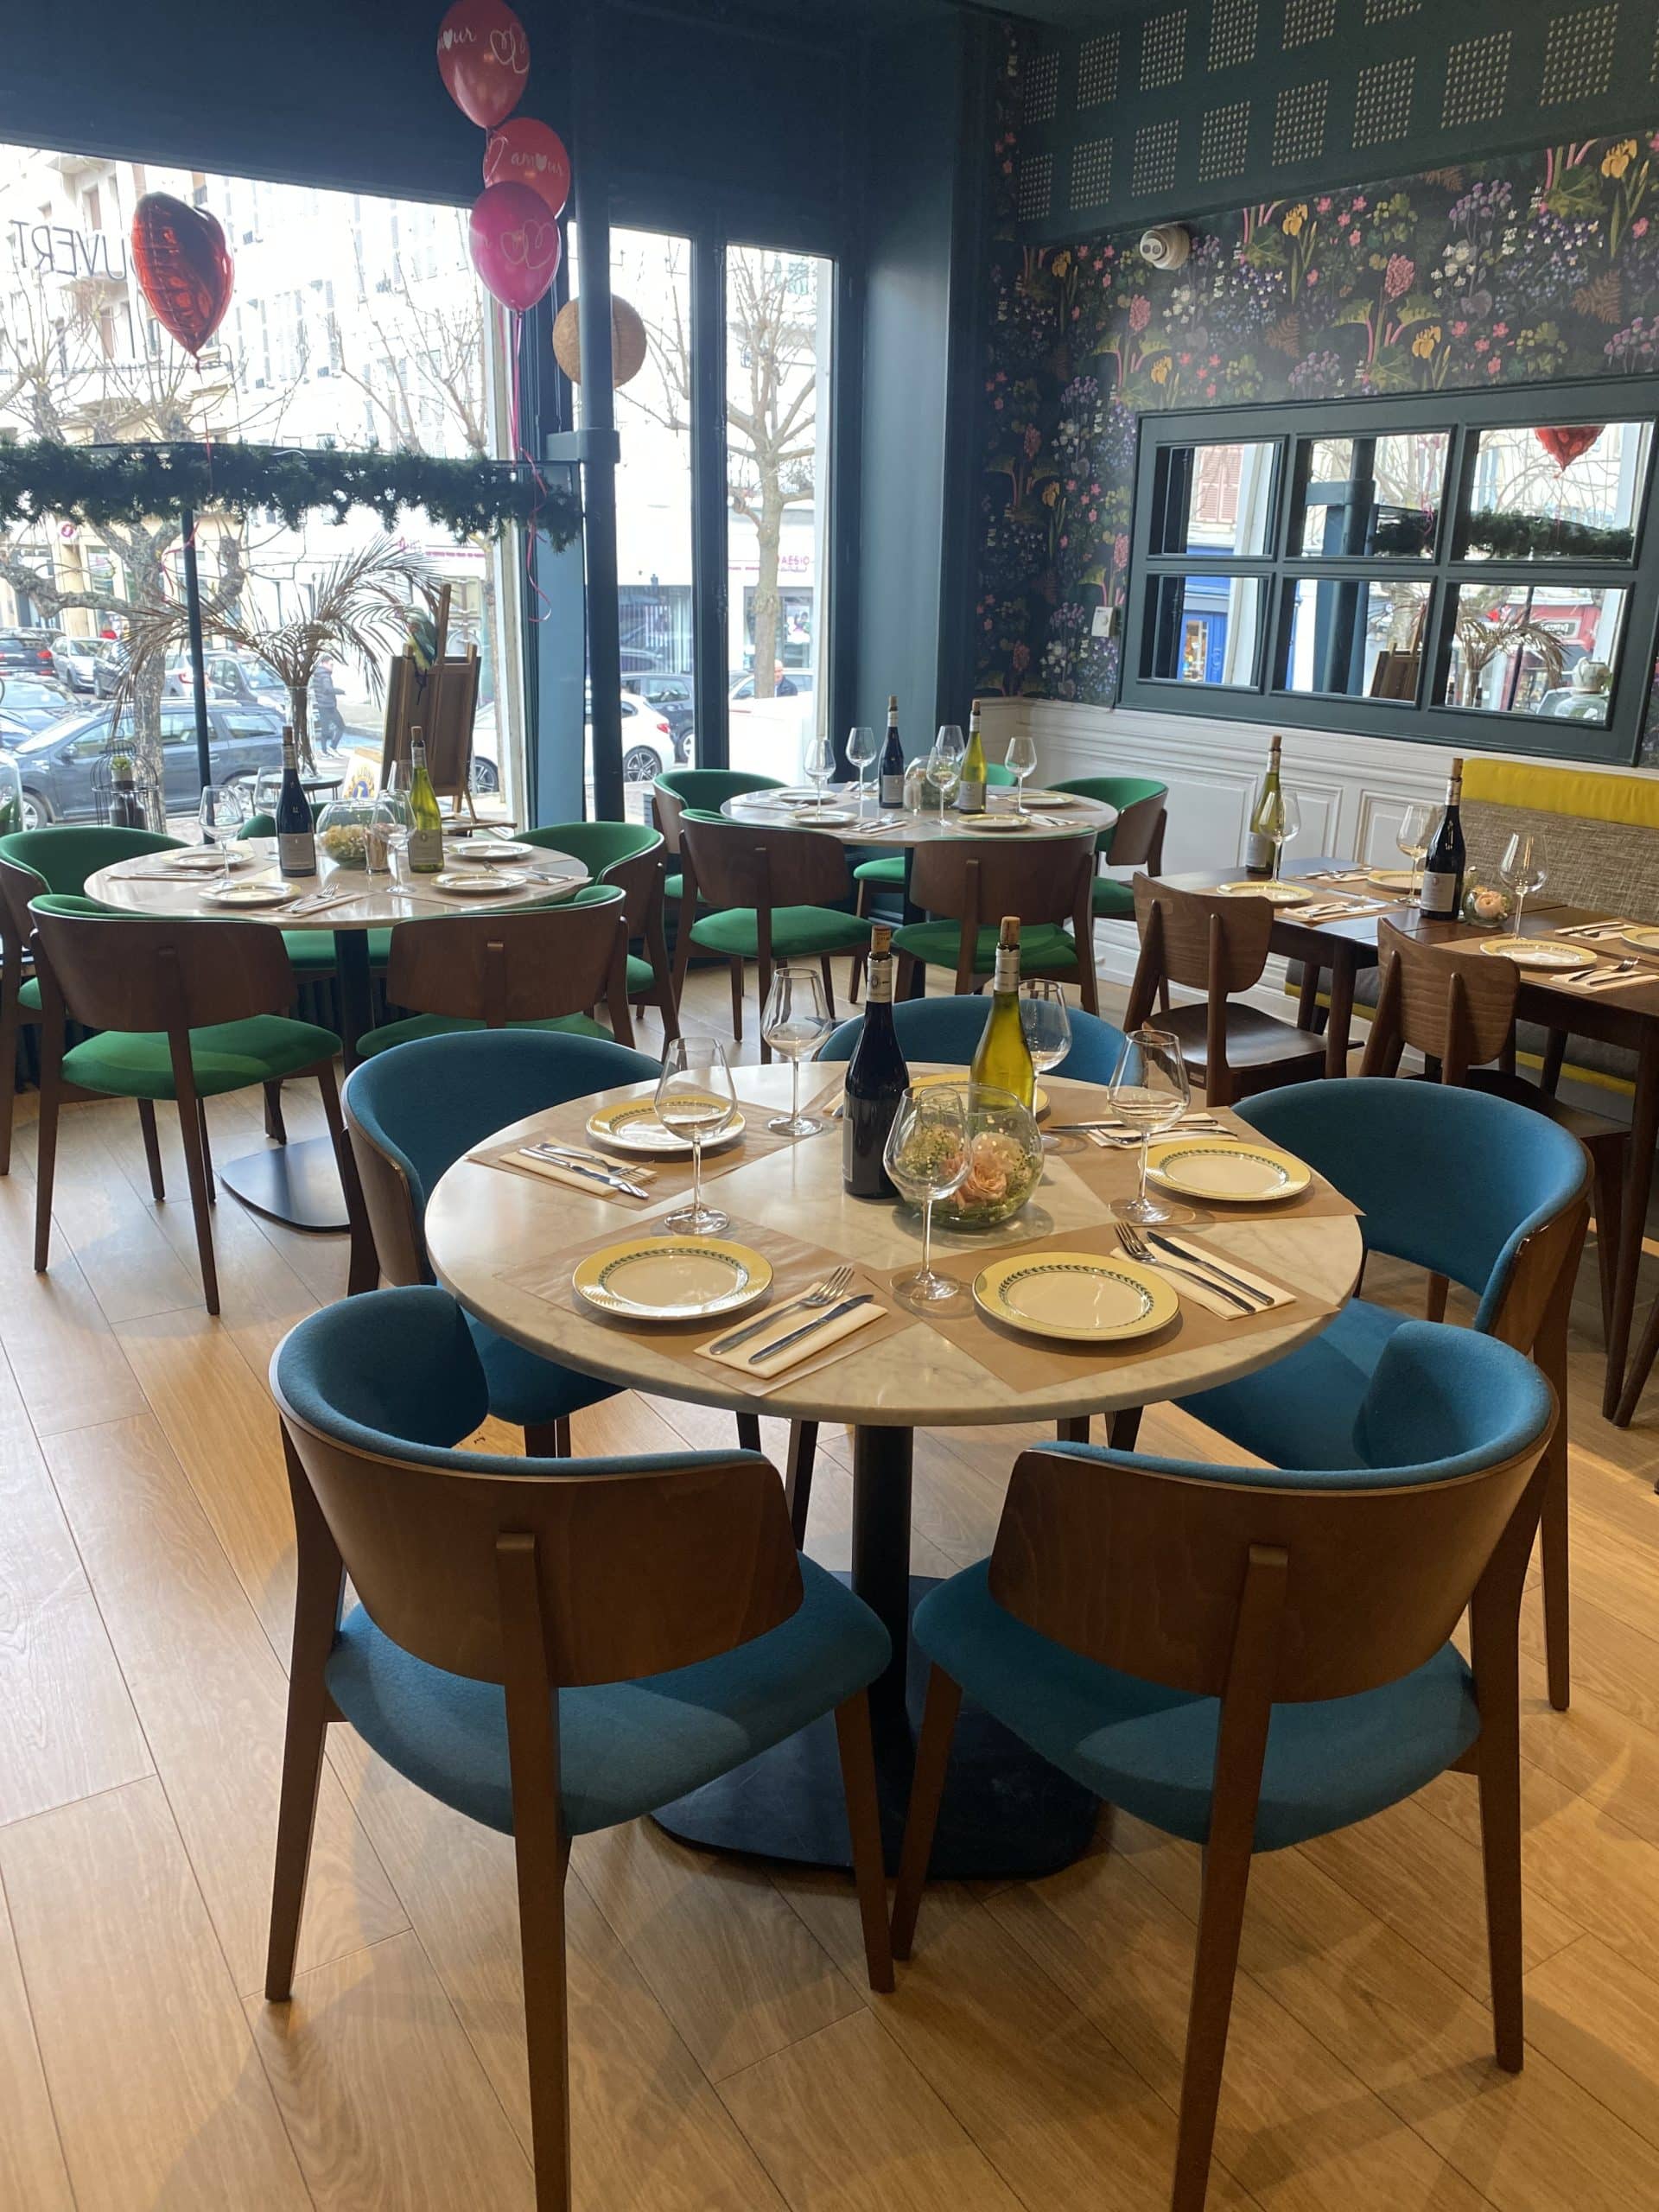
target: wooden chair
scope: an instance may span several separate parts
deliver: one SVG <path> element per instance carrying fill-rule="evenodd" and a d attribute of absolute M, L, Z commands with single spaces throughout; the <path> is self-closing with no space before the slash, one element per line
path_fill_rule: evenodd
<path fill-rule="evenodd" d="M 1518 1618 L 1539 1508 L 1541 1455 L 1556 1414 L 1547 1383 L 1505 1346 L 1415 1322 L 1378 1372 L 1371 1409 L 1381 1429 L 1395 1423 L 1406 1465 L 1385 1457 L 1364 1488 L 1331 1471 L 1305 1484 L 1221 1466 L 1028 1451 L 1016 1463 L 990 1560 L 943 1584 L 917 1610 L 915 1636 L 933 1662 L 894 1908 L 893 1953 L 908 1958 L 957 1717 L 963 1691 L 1104 1802 L 1204 1846 L 1203 1877 L 1180 2096 L 1172 2212 L 1201 2212 L 1206 2193 L 1252 1857 L 1332 1832 L 1402 1801 L 1449 1769 L 1473 1773 L 1479 1796 L 1496 2059 L 1510 2073 L 1523 2064 Z M 1438 1459 L 1419 1461 L 1414 1395 L 1448 1409 Z M 1449 1641 L 1466 1606 L 1471 1618 L 1471 1669 Z"/>
<path fill-rule="evenodd" d="M 795 1549 L 776 1471 L 762 1460 L 694 1452 L 636 1468 L 626 1461 L 523 1463 L 448 1448 L 475 1427 L 486 1400 L 456 1305 L 436 1289 L 373 1293 L 302 1321 L 272 1361 L 297 1535 L 297 1590 L 265 1993 L 273 2004 L 289 1999 L 325 1740 L 330 1723 L 347 1720 L 393 1766 L 469 1817 L 514 1836 L 537 2212 L 569 2212 L 571 2191 L 563 1892 L 572 1835 L 608 1827 L 674 1800 L 823 1714 L 835 1712 L 870 1986 L 892 1988 L 886 1891 L 866 1687 L 887 1664 L 888 1637 L 868 1608 Z M 340 1619 L 347 1574 L 361 1603 Z"/>
<path fill-rule="evenodd" d="M 30 906 L 44 1002 L 35 1259 L 37 1273 L 48 1268 L 56 1132 L 65 1085 L 94 1095 L 132 1097 L 137 1100 L 154 1197 L 165 1196 L 153 1102 L 168 1098 L 177 1103 L 207 1307 L 216 1314 L 219 1306 L 210 1211 L 214 1198 L 205 1098 L 302 1076 L 315 1077 L 351 1205 L 356 1183 L 343 1133 L 334 1066 L 340 1041 L 332 1032 L 287 1017 L 295 981 L 279 934 L 259 925 L 167 920 L 89 914 L 49 894 Z M 66 1022 L 69 1014 L 99 1033 L 66 1051 Z"/>
<path fill-rule="evenodd" d="M 629 952 L 626 960 L 627 995 L 632 1005 L 653 1001 L 663 1020 L 665 1040 L 678 1037 L 679 1027 L 664 924 L 665 842 L 661 833 L 632 823 L 582 822 L 546 826 L 521 832 L 521 842 L 567 854 L 582 861 L 594 883 L 613 885 L 623 890 L 628 940 L 644 944 L 644 958 Z"/>
<path fill-rule="evenodd" d="M 359 1059 L 417 1039 L 486 1029 L 556 1024 L 589 1035 L 606 1035 L 588 1011 L 601 1000 L 607 1002 L 615 1040 L 627 1046 L 633 1043 L 626 988 L 627 931 L 626 895 L 620 887 L 589 885 L 563 906 L 478 915 L 442 915 L 394 927 L 386 987 L 389 1002 L 412 1011 L 366 1033 L 359 1041 Z"/>
<path fill-rule="evenodd" d="M 1259 982 L 1268 960 L 1274 912 L 1266 899 L 1223 897 L 1179 889 L 1141 874 L 1132 885 L 1141 950 L 1123 1025 L 1129 1033 L 1148 1022 L 1160 994 L 1172 985 L 1205 993 L 1204 1003 L 1176 1004 L 1157 1016 L 1158 1026 L 1178 1037 L 1190 1077 L 1211 1105 L 1224 1105 L 1283 1084 L 1316 1078 L 1324 1073 L 1325 1040 L 1235 999 Z"/>
<path fill-rule="evenodd" d="M 1161 873 L 1166 820 L 1167 787 L 1150 779 L 1107 776 L 1066 779 L 1052 786 L 1055 790 L 1086 798 L 1118 809 L 1116 824 L 1098 835 L 1096 846 L 1099 862 L 1110 867 L 1135 867 L 1156 879 Z M 1132 884 L 1096 872 L 1092 887 L 1093 910 L 1096 918 L 1130 918 L 1135 912 Z"/>
<path fill-rule="evenodd" d="M 664 838 L 665 866 L 664 893 L 665 914 L 676 918 L 677 951 L 679 918 L 695 914 L 695 906 L 683 909 L 683 882 L 679 866 L 681 852 L 680 823 L 686 809 L 716 812 L 727 799 L 755 791 L 783 788 L 779 779 L 744 771 L 685 768 L 665 771 L 652 782 L 652 809 L 658 830 Z"/>
<path fill-rule="evenodd" d="M 899 958 L 896 994 L 901 1001 L 910 995 L 916 963 L 950 969 L 955 995 L 970 994 L 993 970 L 1000 918 L 1016 914 L 1021 924 L 1021 976 L 1053 977 L 1077 985 L 1084 1010 L 1098 1014 L 1097 982 L 1093 956 L 1090 892 L 1096 837 L 1091 831 L 1065 836 L 1045 835 L 1003 840 L 965 837 L 918 846 L 912 866 L 910 899 L 936 918 L 898 929 L 892 942 Z"/>
<path fill-rule="evenodd" d="M 678 1002 L 693 948 L 726 957 L 730 972 L 734 1036 L 741 1041 L 745 964 L 756 963 L 758 1001 L 764 1007 L 777 961 L 818 958 L 832 1019 L 836 1013 L 830 957 L 868 949 L 870 925 L 845 910 L 853 893 L 844 849 L 834 836 L 804 829 L 738 824 L 710 813 L 687 810 L 680 822 L 685 914 L 699 899 L 710 909 L 678 934 L 676 952 L 676 999 Z M 768 1064 L 772 1054 L 762 1039 L 761 1060 Z"/>
<path fill-rule="evenodd" d="M 1626 1128 L 1592 1111 L 1567 1105 L 1507 1068 L 1485 1064 L 1513 1058 L 1513 1032 L 1520 972 L 1506 960 L 1424 943 L 1381 919 L 1377 935 L 1382 986 L 1360 1071 L 1363 1075 L 1395 1076 L 1408 1046 L 1424 1055 L 1431 1079 L 1492 1092 L 1540 1112 L 1582 1141 L 1592 1160 L 1599 1289 L 1605 1333 L 1611 1327 L 1629 1140 Z M 1427 1318 L 1439 1319 L 1444 1313 L 1447 1287 L 1445 1276 L 1432 1277 Z"/>

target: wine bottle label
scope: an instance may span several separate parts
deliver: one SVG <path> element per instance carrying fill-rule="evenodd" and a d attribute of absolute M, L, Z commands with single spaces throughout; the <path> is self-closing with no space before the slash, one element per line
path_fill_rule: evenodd
<path fill-rule="evenodd" d="M 442 871 L 443 863 L 442 829 L 423 830 L 417 828 L 410 831 L 408 846 L 408 862 L 410 871 L 416 874 L 435 874 Z"/>
<path fill-rule="evenodd" d="M 1426 872 L 1421 879 L 1420 896 L 1420 910 L 1427 915 L 1455 916 L 1459 893 L 1459 876 L 1454 873 L 1437 874 Z"/>
<path fill-rule="evenodd" d="M 1247 836 L 1244 863 L 1247 869 L 1265 874 L 1271 869 L 1273 853 L 1272 842 L 1264 832 L 1251 829 Z"/>
<path fill-rule="evenodd" d="M 880 795 L 881 806 L 886 807 L 903 804 L 905 779 L 902 773 L 893 774 L 883 773 L 880 779 Z"/>
<path fill-rule="evenodd" d="M 891 954 L 872 956 L 868 963 L 867 1004 L 890 1003 L 893 996 L 893 961 Z"/>
<path fill-rule="evenodd" d="M 963 813 L 983 813 L 986 807 L 986 786 L 983 781 L 962 780 L 958 785 L 956 803 L 957 810 Z"/>
<path fill-rule="evenodd" d="M 279 872 L 285 876 L 315 874 L 316 870 L 315 836 L 310 830 L 277 835 L 277 851 Z"/>

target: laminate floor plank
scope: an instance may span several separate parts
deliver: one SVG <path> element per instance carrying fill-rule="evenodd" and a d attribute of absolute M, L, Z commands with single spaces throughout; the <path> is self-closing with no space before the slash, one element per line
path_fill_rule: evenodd
<path fill-rule="evenodd" d="M 21 1966 L 3 1896 L 0 1896 L 0 2202 L 14 2212 L 73 2212 L 73 2202 L 34 2028 Z"/>
<path fill-rule="evenodd" d="M 1592 2091 L 1599 2103 L 1652 2145 L 1659 2146 L 1659 1983 L 1593 1936 L 1586 1936 L 1534 1969 L 1525 1980 L 1526 2023 L 1529 2044 Z"/>
<path fill-rule="evenodd" d="M 56 1242 L 48 1273 L 37 1278 L 33 1270 L 35 1186 L 27 1178 L 0 1177 L 0 1269 L 8 1288 L 0 1307 L 0 1339 L 38 1435 L 138 1414 L 144 1404 L 142 1389 L 66 1240 Z"/>
<path fill-rule="evenodd" d="M 61 1115 L 53 1192 L 54 1237 L 66 1239 L 106 1319 L 111 1324 L 200 1300 L 199 1272 L 178 1257 L 155 1217 L 159 1211 L 134 1190 L 103 1136 L 114 1118 L 105 1107 L 67 1108 Z M 18 1133 L 16 1153 L 32 1175 L 35 1164 L 35 1124 Z M 137 1131 L 137 1109 L 129 1105 L 136 1138 Z"/>

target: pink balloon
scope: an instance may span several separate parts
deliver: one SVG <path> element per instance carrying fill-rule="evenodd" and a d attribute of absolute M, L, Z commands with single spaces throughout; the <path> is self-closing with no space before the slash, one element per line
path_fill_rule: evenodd
<path fill-rule="evenodd" d="M 488 187 L 474 204 L 469 219 L 469 246 L 474 264 L 487 289 L 505 306 L 520 313 L 533 306 L 549 289 L 560 266 L 562 243 L 558 226 L 543 200 L 524 184 L 505 182 Z"/>
<path fill-rule="evenodd" d="M 529 67 L 529 45 L 524 25 L 505 0 L 455 0 L 442 17 L 437 40 L 437 66 L 447 90 L 467 118 L 486 130 L 501 123 L 514 110 L 524 92 Z"/>
<path fill-rule="evenodd" d="M 530 118 L 516 117 L 488 137 L 483 164 L 483 180 L 486 186 L 505 181 L 522 183 L 538 194 L 556 218 L 563 212 L 572 180 L 569 156 L 562 139 L 550 126 Z"/>

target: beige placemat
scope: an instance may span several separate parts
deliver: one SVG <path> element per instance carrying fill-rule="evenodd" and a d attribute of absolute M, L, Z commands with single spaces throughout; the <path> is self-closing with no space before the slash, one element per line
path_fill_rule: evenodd
<path fill-rule="evenodd" d="M 1178 1204 L 1193 1217 L 1185 1226 L 1271 1219 L 1291 1220 L 1313 1217 L 1358 1217 L 1362 1210 L 1317 1172 L 1308 1189 L 1296 1197 L 1271 1203 L 1199 1202 L 1184 1193 L 1160 1192 L 1173 1205 Z M 1097 1146 L 1085 1137 L 1058 1140 L 1058 1155 L 1092 1193 L 1108 1204 L 1134 1196 L 1139 1183 L 1139 1152 L 1135 1146 Z M 1230 1132 L 1262 1144 L 1269 1141 L 1224 1112 L 1221 1118 L 1230 1125 Z"/>
<path fill-rule="evenodd" d="M 1199 1351 L 1285 1326 L 1291 1319 L 1338 1312 L 1341 1303 L 1321 1292 L 1297 1286 L 1284 1269 L 1274 1272 L 1252 1264 L 1251 1273 L 1291 1294 L 1294 1303 L 1224 1319 L 1184 1296 L 1177 1318 L 1163 1331 L 1117 1344 L 1073 1344 L 1025 1334 L 987 1316 L 971 1300 L 971 1284 L 980 1269 L 1014 1253 L 1026 1259 L 1046 1250 L 1079 1251 L 1124 1258 L 1113 1224 L 1103 1223 L 974 1252 L 935 1253 L 935 1269 L 961 1283 L 969 1300 L 960 1313 L 922 1315 L 925 1322 L 1017 1392 L 1037 1392 L 1165 1356 L 1173 1351 Z M 894 1276 L 910 1272 L 909 1268 L 886 1273 L 878 1279 L 890 1290 Z M 1202 1244 L 1189 1226 L 1180 1232 L 1186 1243 Z M 1171 1287 L 1182 1294 L 1184 1286 L 1170 1276 Z M 1220 1265 L 1229 1264 L 1225 1255 L 1217 1251 Z"/>
<path fill-rule="evenodd" d="M 634 1213 L 689 1192 L 694 1177 L 690 1158 L 651 1158 L 608 1147 L 588 1134 L 587 1120 L 600 1107 L 650 1093 L 652 1086 L 647 1084 L 583 1097 L 548 1109 L 508 1142 L 491 1141 L 467 1154 L 472 1161 L 545 1182 L 550 1179 L 516 1156 L 526 1144 L 554 1141 L 603 1156 L 620 1172 L 639 1181 L 648 1195 L 639 1199 L 594 1183 L 585 1187 L 588 1195 Z M 766 1123 L 780 1110 L 775 1106 L 760 1106 L 741 1097 L 736 1101 L 746 1123 L 738 1142 L 704 1152 L 702 1177 L 705 1185 L 767 1154 L 802 1140 L 770 1131 Z"/>
<path fill-rule="evenodd" d="M 523 1268 L 501 1271 L 501 1280 L 656 1354 L 677 1359 L 696 1370 L 705 1382 L 718 1379 L 728 1388 L 741 1379 L 750 1395 L 758 1396 L 801 1379 L 917 1325 L 915 1315 L 898 1306 L 882 1274 L 855 1266 L 847 1294 L 871 1293 L 880 1310 L 878 1318 L 849 1336 L 817 1348 L 804 1347 L 809 1355 L 776 1375 L 740 1376 L 729 1363 L 704 1357 L 705 1347 L 779 1305 L 787 1304 L 844 1262 L 834 1251 L 734 1216 L 720 1238 L 749 1246 L 770 1261 L 774 1273 L 765 1306 L 724 1316 L 715 1327 L 707 1323 L 634 1325 L 599 1312 L 576 1295 L 571 1281 L 579 1260 L 618 1241 L 615 1231 L 602 1233 Z M 810 1312 L 798 1316 L 800 1325 L 812 1319 Z"/>

